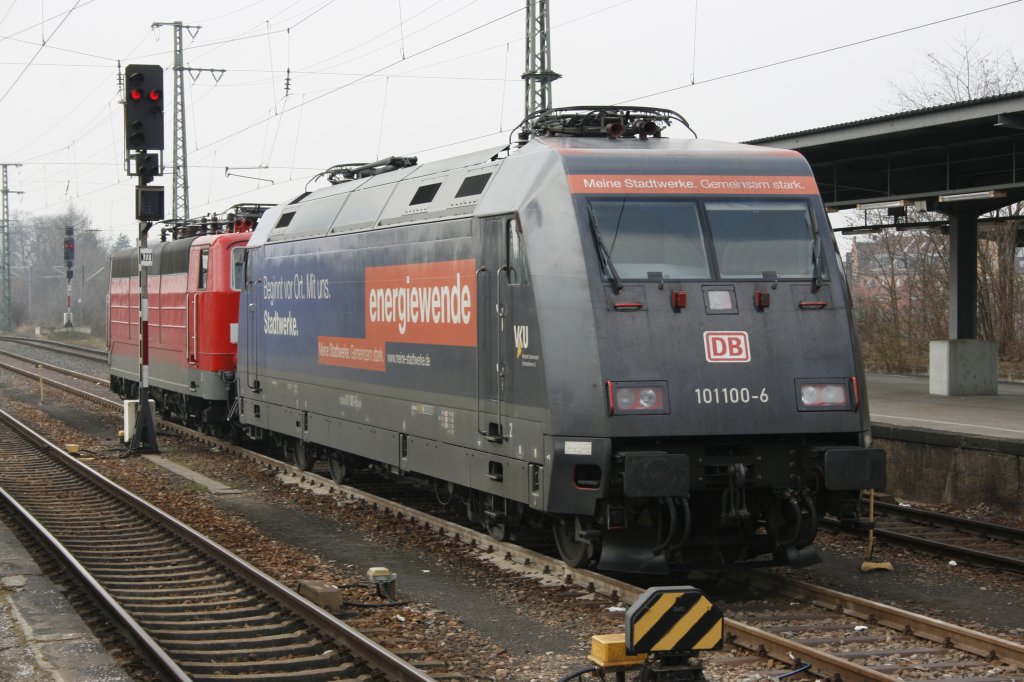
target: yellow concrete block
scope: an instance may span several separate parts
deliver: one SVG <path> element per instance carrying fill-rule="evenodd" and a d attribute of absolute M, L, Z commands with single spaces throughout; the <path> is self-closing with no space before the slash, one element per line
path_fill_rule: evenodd
<path fill-rule="evenodd" d="M 647 658 L 646 654 L 628 655 L 626 653 L 624 633 L 592 635 L 591 646 L 591 653 L 587 658 L 601 667 L 628 666 L 642 664 Z"/>

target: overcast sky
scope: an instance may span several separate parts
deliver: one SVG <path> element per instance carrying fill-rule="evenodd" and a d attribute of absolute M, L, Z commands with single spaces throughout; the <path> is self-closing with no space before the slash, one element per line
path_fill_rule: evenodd
<path fill-rule="evenodd" d="M 176 22 L 201 27 L 194 35 L 184 32 L 184 64 L 191 67 L 226 70 L 218 81 L 208 71 L 185 76 L 186 134 L 192 216 L 223 210 L 238 202 L 280 202 L 302 192 L 311 176 L 333 164 L 412 154 L 426 161 L 504 143 L 523 114 L 525 0 L 225 0 L 198 2 L 191 0 L 0 0 L 0 163 L 22 163 L 9 171 L 12 215 L 64 214 L 72 204 L 103 231 L 135 233 L 133 179 L 125 174 L 120 74 L 127 63 L 173 65 L 173 27 L 151 28 L 152 22 Z M 895 111 L 894 87 L 925 75 L 927 53 L 948 54 L 965 42 L 976 42 L 978 50 L 1013 54 L 1019 61 L 1024 3 L 993 0 L 728 1 L 715 0 L 551 0 L 552 68 L 564 76 L 553 84 L 554 105 L 628 103 L 669 108 L 682 113 L 702 138 L 739 141 L 872 117 Z M 168 126 L 165 177 L 170 215 L 171 132 Z M 170 127 L 173 71 L 165 72 L 166 116 Z"/>

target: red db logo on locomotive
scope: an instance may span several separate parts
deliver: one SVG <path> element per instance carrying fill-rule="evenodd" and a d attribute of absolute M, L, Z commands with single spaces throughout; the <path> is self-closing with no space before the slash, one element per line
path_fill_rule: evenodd
<path fill-rule="evenodd" d="M 709 332 L 704 332 L 704 343 L 706 360 L 713 363 L 722 362 L 750 362 L 750 354 L 749 340 L 747 332 Z"/>

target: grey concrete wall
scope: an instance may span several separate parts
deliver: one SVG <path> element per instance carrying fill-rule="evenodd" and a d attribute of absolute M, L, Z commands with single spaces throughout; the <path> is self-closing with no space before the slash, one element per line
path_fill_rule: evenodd
<path fill-rule="evenodd" d="M 875 444 L 888 452 L 887 467 L 888 484 L 885 492 L 907 500 L 970 507 L 983 503 L 1010 513 L 1024 514 L 1024 442 L 907 428 L 874 425 L 872 429 Z"/>

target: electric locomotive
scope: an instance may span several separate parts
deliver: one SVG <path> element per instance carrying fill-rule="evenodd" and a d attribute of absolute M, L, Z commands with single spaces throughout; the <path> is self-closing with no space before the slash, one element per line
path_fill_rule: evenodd
<path fill-rule="evenodd" d="M 242 281 L 242 254 L 258 218 L 269 206 L 260 204 L 238 204 L 221 215 L 206 216 L 161 228 L 160 241 L 152 247 L 153 258 L 148 271 L 149 395 L 154 401 L 159 414 L 207 431 L 230 435 L 227 408 L 233 403 L 237 340 L 238 299 Z M 126 247 L 113 255 L 110 261 L 107 340 L 111 390 L 124 398 L 138 398 L 139 354 L 139 249 Z"/>
<path fill-rule="evenodd" d="M 860 489 L 885 486 L 885 453 L 870 444 L 864 383 L 842 263 L 809 166 L 797 152 L 664 136 L 669 123 L 687 124 L 673 111 L 647 108 L 586 107 L 550 110 L 524 122 L 519 144 L 425 164 L 399 157 L 332 168 L 328 185 L 265 212 L 244 252 L 235 401 L 230 411 L 249 437 L 272 440 L 304 468 L 322 457 L 340 482 L 351 466 L 371 466 L 432 480 L 440 500 L 457 501 L 495 536 L 504 539 L 524 524 L 549 524 L 566 563 L 647 572 L 756 560 L 788 564 L 812 563 L 818 518 L 827 513 L 853 525 Z"/>

